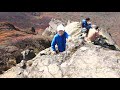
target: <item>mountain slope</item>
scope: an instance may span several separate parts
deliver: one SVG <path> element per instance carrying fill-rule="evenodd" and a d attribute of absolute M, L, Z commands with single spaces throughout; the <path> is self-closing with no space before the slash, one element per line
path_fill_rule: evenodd
<path fill-rule="evenodd" d="M 120 74 L 120 67 L 119 63 L 120 57 L 120 52 L 115 51 L 111 50 L 105 50 L 105 49 L 98 46 L 96 46 L 87 44 L 77 49 L 77 51 L 69 58 L 71 59 L 67 59 L 61 64 L 60 65 L 57 61 L 61 59 L 59 58 L 64 56 L 63 55 L 66 57 L 68 56 L 65 54 L 61 54 L 53 56 L 47 55 L 40 56 L 40 54 L 36 55 L 38 56 L 34 58 L 34 59 L 27 62 L 26 65 L 27 65 L 26 69 L 21 68 L 21 64 L 23 63 L 18 64 L 17 66 L 12 68 L 6 72 L 2 75 L 1 74 L 0 78 L 118 78 L 120 77 L 119 72 Z"/>
<path fill-rule="evenodd" d="M 71 29 L 74 29 L 76 28 L 72 25 L 74 24 L 69 24 L 65 27 L 70 26 L 69 30 L 66 32 L 71 32 L 71 33 L 72 36 L 74 36 L 74 38 L 72 37 L 72 41 L 67 43 L 67 50 L 63 52 L 56 55 L 52 55 L 50 47 L 44 50 L 39 52 L 36 57 L 31 60 L 27 61 L 24 60 L 22 61 L 14 67 L 13 67 L 1 75 L 0 74 L 0 78 L 119 78 L 120 76 L 120 64 L 119 66 L 120 60 L 120 52 L 115 50 L 111 50 L 107 48 L 102 47 L 97 45 L 94 45 L 91 43 L 84 42 L 84 40 L 78 38 L 79 34 L 75 35 L 73 34 L 76 34 L 80 28 L 76 22 L 75 22 L 77 27 L 75 32 L 75 30 L 71 31 Z M 106 31 L 104 35 L 106 35 L 109 42 L 113 44 L 114 44 L 110 35 L 109 35 Z M 49 27 L 53 28 L 51 29 L 54 33 L 56 29 L 51 27 L 54 25 L 54 19 L 53 22 Z M 44 32 L 49 31 L 50 28 L 49 28 Z M 59 22 L 56 23 L 56 20 L 55 22 L 56 24 L 59 23 Z"/>

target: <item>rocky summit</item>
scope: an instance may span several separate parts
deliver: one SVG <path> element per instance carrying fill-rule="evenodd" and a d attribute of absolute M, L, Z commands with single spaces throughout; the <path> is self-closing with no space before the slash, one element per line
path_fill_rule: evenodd
<path fill-rule="evenodd" d="M 107 39 L 107 43 L 111 44 L 109 45 L 114 45 L 115 49 L 114 50 L 109 48 L 104 47 L 99 45 L 95 45 L 92 43 L 91 43 L 83 42 L 85 41 L 81 38 L 79 38 L 81 28 L 80 23 L 81 22 L 71 22 L 69 20 L 65 27 L 67 32 L 71 35 L 72 39 L 72 41 L 67 42 L 67 47 L 66 51 L 63 52 L 55 55 L 52 55 L 50 47 L 45 49 L 41 51 L 32 59 L 25 61 L 27 60 L 23 60 L 15 66 L 14 66 L 10 69 L 6 71 L 2 74 L 1 73 L 0 78 L 119 78 L 120 76 L 120 54 L 118 46 L 117 46 L 108 32 L 105 31 L 107 30 L 102 29 L 101 32 Z M 56 20 L 52 19 L 49 24 L 49 28 L 48 26 L 43 33 L 43 35 L 45 34 L 50 36 L 51 38 L 56 33 L 55 29 L 58 24 L 58 23 L 62 23 L 58 20 Z"/>
<path fill-rule="evenodd" d="M 73 47 L 72 50 L 69 50 L 69 49 L 63 53 L 56 55 L 51 55 L 46 53 L 48 53 L 48 49 L 44 50 L 44 55 L 41 55 L 40 53 L 33 59 L 26 62 L 23 61 L 16 66 L 10 69 L 0 76 L 2 78 L 118 78 L 120 77 L 119 72 L 120 74 L 120 52 L 103 48 L 102 47 L 90 44 L 84 44 L 86 45 L 75 47 Z M 71 55 L 71 52 L 75 52 L 73 53 Z"/>

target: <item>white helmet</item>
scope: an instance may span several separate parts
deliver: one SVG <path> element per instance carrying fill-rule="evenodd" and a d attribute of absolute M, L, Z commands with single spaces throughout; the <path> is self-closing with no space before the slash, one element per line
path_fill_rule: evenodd
<path fill-rule="evenodd" d="M 61 24 L 59 26 L 58 24 L 57 31 L 63 30 L 61 31 L 65 31 L 65 27 Z"/>

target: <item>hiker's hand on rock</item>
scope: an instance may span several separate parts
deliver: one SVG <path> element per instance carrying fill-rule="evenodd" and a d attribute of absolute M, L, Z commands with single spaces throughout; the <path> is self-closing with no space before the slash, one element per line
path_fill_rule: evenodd
<path fill-rule="evenodd" d="M 66 40 L 69 42 L 73 41 L 72 40 L 72 38 L 70 37 Z"/>
<path fill-rule="evenodd" d="M 69 39 L 68 42 L 71 42 L 72 40 L 73 39 Z"/>

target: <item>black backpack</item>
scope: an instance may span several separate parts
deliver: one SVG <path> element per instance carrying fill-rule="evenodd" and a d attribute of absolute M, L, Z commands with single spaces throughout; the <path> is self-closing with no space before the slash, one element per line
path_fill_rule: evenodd
<path fill-rule="evenodd" d="M 95 40 L 94 39 L 94 44 L 97 45 L 102 45 L 100 46 L 107 45 L 106 41 L 105 40 L 107 39 L 102 36 L 100 36 L 100 37 Z"/>
<path fill-rule="evenodd" d="M 99 45 L 103 47 L 108 48 L 114 50 L 116 50 L 116 47 L 113 45 L 108 44 L 106 41 L 107 39 L 105 37 L 101 36 L 95 40 L 94 43 L 95 45 Z"/>

